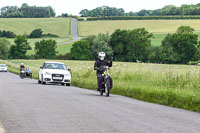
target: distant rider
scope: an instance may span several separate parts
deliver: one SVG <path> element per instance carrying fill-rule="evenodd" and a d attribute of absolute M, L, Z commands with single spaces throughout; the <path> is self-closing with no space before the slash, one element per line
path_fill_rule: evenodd
<path fill-rule="evenodd" d="M 106 55 L 104 52 L 99 52 L 98 57 L 99 57 L 98 61 L 97 59 L 94 65 L 94 70 L 97 70 L 97 74 L 96 72 L 97 76 L 97 81 L 98 87 L 97 91 L 99 91 L 101 89 L 101 85 L 102 75 L 104 71 L 104 68 L 105 66 L 112 67 L 112 56 L 110 60 L 111 61 L 104 60 Z"/>
<path fill-rule="evenodd" d="M 22 70 L 26 70 L 25 69 L 24 63 L 21 63 L 20 67 L 20 71 Z"/>

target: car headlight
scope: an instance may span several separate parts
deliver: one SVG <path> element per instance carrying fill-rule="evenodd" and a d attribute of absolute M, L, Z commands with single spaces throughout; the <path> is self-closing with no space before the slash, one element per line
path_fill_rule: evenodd
<path fill-rule="evenodd" d="M 51 75 L 51 73 L 47 72 L 45 72 L 45 75 Z"/>
<path fill-rule="evenodd" d="M 70 77 L 70 74 L 66 74 L 63 76 L 67 77 Z"/>

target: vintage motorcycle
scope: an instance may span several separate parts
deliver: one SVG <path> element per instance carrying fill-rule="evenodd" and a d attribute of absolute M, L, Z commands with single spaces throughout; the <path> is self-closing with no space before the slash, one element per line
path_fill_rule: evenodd
<path fill-rule="evenodd" d="M 112 77 L 111 79 L 109 72 L 108 74 L 109 67 L 108 66 L 104 66 L 104 71 L 102 75 L 101 87 L 100 91 L 100 95 L 103 95 L 104 92 L 108 98 L 108 95 L 109 97 L 110 91 L 112 88 L 113 84 Z"/>

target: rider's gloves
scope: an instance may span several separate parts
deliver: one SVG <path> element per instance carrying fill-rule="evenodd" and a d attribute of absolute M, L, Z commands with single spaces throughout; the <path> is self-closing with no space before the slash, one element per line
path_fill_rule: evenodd
<path fill-rule="evenodd" d="M 103 69 L 96 67 L 94 68 L 99 71 L 103 71 Z"/>

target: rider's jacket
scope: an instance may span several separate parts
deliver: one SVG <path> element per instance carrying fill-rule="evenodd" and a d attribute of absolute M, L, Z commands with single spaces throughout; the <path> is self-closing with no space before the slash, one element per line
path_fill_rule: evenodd
<path fill-rule="evenodd" d="M 25 66 L 24 65 L 20 65 L 20 70 L 23 69 L 25 69 Z"/>
<path fill-rule="evenodd" d="M 111 67 L 112 65 L 112 59 L 111 61 L 103 60 L 98 59 L 98 61 L 97 59 L 94 65 L 94 70 L 97 70 L 97 75 L 104 73 L 103 72 L 103 71 L 102 67 L 105 66 Z"/>

